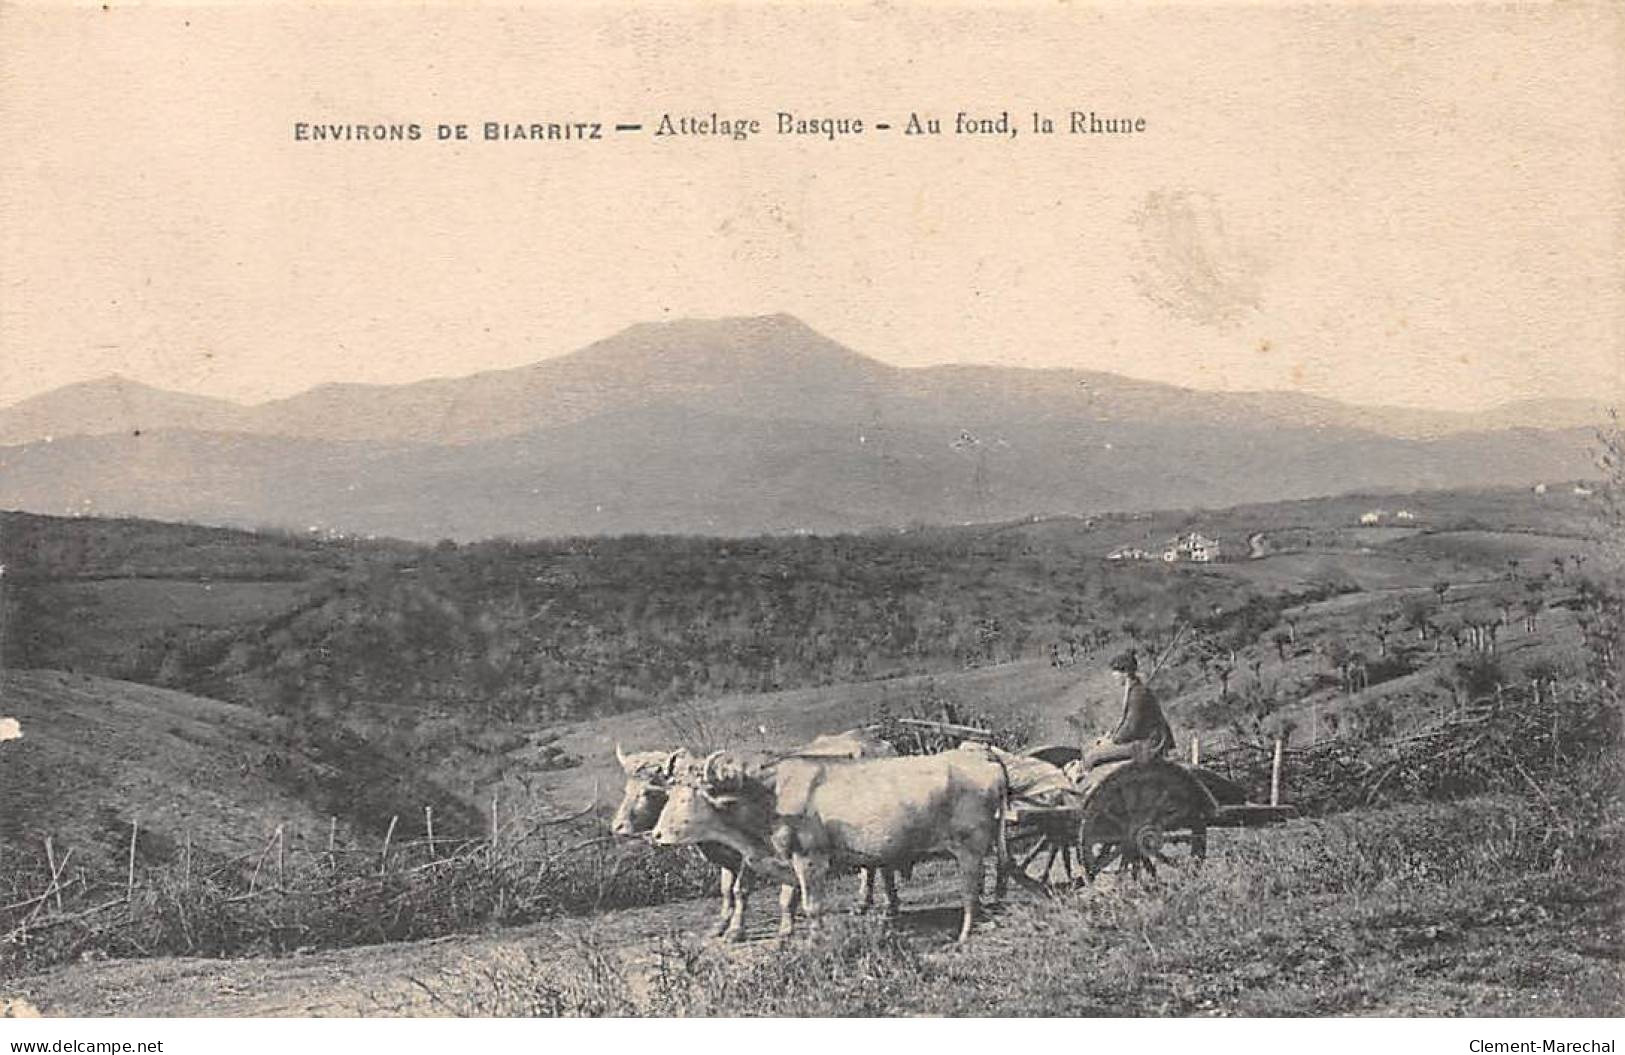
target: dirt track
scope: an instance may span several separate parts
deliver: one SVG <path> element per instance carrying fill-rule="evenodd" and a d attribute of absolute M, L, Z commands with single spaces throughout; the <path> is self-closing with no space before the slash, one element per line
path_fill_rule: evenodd
<path fill-rule="evenodd" d="M 329 1017 L 445 1015 L 423 983 L 476 962 L 499 958 L 509 951 L 545 948 L 587 932 L 611 945 L 631 949 L 675 930 L 695 930 L 710 920 L 711 902 L 682 902 L 585 918 L 552 921 L 488 935 L 459 936 L 418 942 L 347 949 L 292 957 L 216 960 L 188 958 L 84 963 L 20 980 L 7 988 L 28 999 L 46 1016 L 189 1017 Z M 752 904 L 753 936 L 769 926 L 763 907 Z"/>
<path fill-rule="evenodd" d="M 496 933 L 347 949 L 291 957 L 220 960 L 188 958 L 94 962 L 59 968 L 0 986 L 0 996 L 26 998 L 46 1016 L 95 1017 L 311 1017 L 444 1016 L 457 1012 L 440 998 L 445 982 L 513 957 L 590 944 L 614 950 L 633 980 L 663 938 L 708 933 L 718 905 L 712 898 L 514 927 Z M 939 932 L 946 947 L 959 920 L 947 878 L 904 888 L 904 910 L 896 925 L 908 930 Z M 746 941 L 735 955 L 752 956 L 773 949 L 777 922 L 776 890 L 760 890 L 750 899 Z M 849 911 L 850 885 L 840 884 L 837 911 Z"/>

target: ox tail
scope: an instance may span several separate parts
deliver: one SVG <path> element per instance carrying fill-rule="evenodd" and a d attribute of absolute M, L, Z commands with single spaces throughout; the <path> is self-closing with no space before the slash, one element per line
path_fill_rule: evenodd
<path fill-rule="evenodd" d="M 995 886 L 996 894 L 1001 900 L 1005 892 L 1010 871 L 1010 858 L 1007 840 L 1007 816 L 1011 803 L 1011 788 L 1009 771 L 1000 752 L 995 749 L 990 753 L 1000 770 L 998 801 L 995 815 L 996 825 L 996 857 Z"/>

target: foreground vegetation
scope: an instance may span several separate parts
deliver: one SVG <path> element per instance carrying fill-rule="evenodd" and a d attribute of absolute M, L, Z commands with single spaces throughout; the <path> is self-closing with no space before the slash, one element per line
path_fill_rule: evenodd
<path fill-rule="evenodd" d="M 736 954 L 675 934 L 633 952 L 582 938 L 564 947 L 537 947 L 427 978 L 437 1012 L 471 1015 L 1194 1015 L 1463 1014 L 1476 1015 L 1589 1015 L 1621 1012 L 1619 847 L 1577 866 L 1548 838 L 1537 809 L 1523 799 L 1481 798 L 1448 805 L 1416 805 L 1233 836 L 1201 870 L 1168 874 L 1152 884 L 1107 883 L 1050 901 L 1013 903 L 977 932 L 967 949 L 949 947 L 942 927 L 919 932 L 863 918 L 841 917 L 782 949 L 762 946 Z"/>

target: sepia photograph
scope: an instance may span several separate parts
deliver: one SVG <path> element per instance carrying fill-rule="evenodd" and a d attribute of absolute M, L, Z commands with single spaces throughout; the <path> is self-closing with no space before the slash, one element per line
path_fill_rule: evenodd
<path fill-rule="evenodd" d="M 1625 14 L 1616 3 L 765 3 L 40 3 L 0 2 L 0 1019 L 12 1051 L 129 1052 L 389 1045 L 358 1032 L 253 1033 L 248 1020 L 759 1019 L 1472 1020 L 1429 1051 L 1613 1053 L 1625 995 Z M 1083 1026 L 1080 1034 L 984 1033 L 989 1042 L 1218 1044 L 1219 1034 Z M 474 1033 L 395 1035 L 410 1050 L 438 1050 Z"/>

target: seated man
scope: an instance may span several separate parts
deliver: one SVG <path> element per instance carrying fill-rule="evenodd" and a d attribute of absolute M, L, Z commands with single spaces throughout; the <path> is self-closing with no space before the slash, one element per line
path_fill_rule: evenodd
<path fill-rule="evenodd" d="M 1174 739 L 1171 729 L 1155 697 L 1139 678 L 1136 652 L 1131 649 L 1113 658 L 1109 665 L 1124 691 L 1122 719 L 1114 731 L 1086 750 L 1082 762 L 1085 770 L 1110 762 L 1139 758 L 1161 758 L 1174 749 Z"/>

